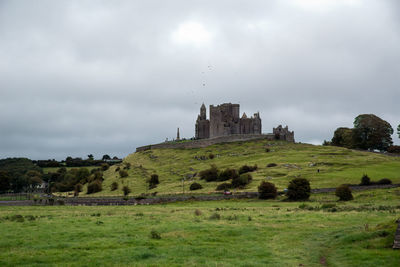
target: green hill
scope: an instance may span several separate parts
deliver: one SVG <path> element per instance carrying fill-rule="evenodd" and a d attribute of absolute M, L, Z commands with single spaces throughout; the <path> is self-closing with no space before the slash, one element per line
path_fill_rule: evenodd
<path fill-rule="evenodd" d="M 216 186 L 222 182 L 206 182 L 200 179 L 197 174 L 202 170 L 209 168 L 211 164 L 215 164 L 220 171 L 226 168 L 239 168 L 243 165 L 258 165 L 258 170 L 252 173 L 253 180 L 243 191 L 255 191 L 262 180 L 267 180 L 273 183 L 281 190 L 287 187 L 288 182 L 295 177 L 303 177 L 309 179 L 312 188 L 335 187 L 344 183 L 358 184 L 363 174 L 367 174 L 374 181 L 384 178 L 389 178 L 395 183 L 400 183 L 400 158 L 376 153 L 357 151 L 331 146 L 317 146 L 306 144 L 298 144 L 276 141 L 257 140 L 251 141 L 217 144 L 205 148 L 185 149 L 157 149 L 134 153 L 127 156 L 121 164 L 110 167 L 104 174 L 103 191 L 91 196 L 122 195 L 122 186 L 128 186 L 132 191 L 131 195 L 156 192 L 160 194 L 175 193 L 182 193 L 182 178 L 185 177 L 184 188 L 185 192 L 189 192 L 190 183 L 197 182 L 203 185 L 203 189 L 194 192 L 199 193 L 206 193 L 215 191 Z M 147 179 L 154 173 L 159 175 L 160 184 L 152 190 L 148 189 Z M 126 170 L 129 176 L 121 179 L 117 168 Z M 111 192 L 111 185 L 114 181 L 118 183 L 118 189 Z M 271 163 L 276 163 L 276 167 L 267 167 Z M 213 159 L 208 158 L 210 154 L 214 155 Z M 80 195 L 85 195 L 86 190 Z"/>

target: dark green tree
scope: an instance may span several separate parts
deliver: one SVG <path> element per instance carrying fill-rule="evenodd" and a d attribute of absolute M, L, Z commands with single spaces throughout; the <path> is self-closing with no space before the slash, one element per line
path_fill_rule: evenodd
<path fill-rule="evenodd" d="M 288 186 L 288 190 L 286 194 L 289 199 L 292 200 L 305 200 L 309 199 L 311 191 L 310 185 L 308 180 L 303 178 L 296 178 L 292 180 L 291 180 Z"/>
<path fill-rule="evenodd" d="M 265 182 L 267 181 L 262 181 L 260 185 L 258 186 L 259 198 L 262 199 L 274 199 L 277 197 L 278 193 L 277 194 L 277 189 L 273 183 Z"/>
<path fill-rule="evenodd" d="M 366 149 L 372 150 L 377 149 L 382 151 L 386 151 L 389 146 L 393 144 L 391 136 L 393 133 L 393 129 L 389 123 L 385 121 L 373 114 L 361 114 L 355 118 L 354 124 L 353 135 L 353 143 L 355 148 Z"/>
<path fill-rule="evenodd" d="M 331 143 L 332 145 L 337 146 L 349 148 L 353 147 L 353 130 L 349 128 L 344 127 L 340 127 L 335 130 L 333 138 L 332 137 Z"/>
<path fill-rule="evenodd" d="M 397 128 L 397 133 L 400 139 L 400 123 Z"/>
<path fill-rule="evenodd" d="M 106 160 L 110 160 L 111 158 L 108 154 L 104 154 L 106 155 L 103 155 L 102 159 L 103 161 Z"/>
<path fill-rule="evenodd" d="M 7 172 L 5 171 L 0 171 L 0 192 L 7 192 L 11 187 L 10 182 L 11 178 Z"/>

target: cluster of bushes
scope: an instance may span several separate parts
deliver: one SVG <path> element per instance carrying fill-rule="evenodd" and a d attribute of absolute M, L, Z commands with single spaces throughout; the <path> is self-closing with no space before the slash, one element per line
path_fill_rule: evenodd
<path fill-rule="evenodd" d="M 258 165 L 252 166 L 243 165 L 239 170 L 228 168 L 220 172 L 215 165 L 211 165 L 209 169 L 204 170 L 199 173 L 200 178 L 208 182 L 217 181 L 225 181 L 232 180 L 232 183 L 224 183 L 217 186 L 216 190 L 220 191 L 221 190 L 227 190 L 230 188 L 243 188 L 252 181 L 252 176 L 248 173 L 256 170 Z"/>
<path fill-rule="evenodd" d="M 392 153 L 400 154 L 400 146 L 392 145 L 394 146 L 389 146 L 387 150 L 387 152 Z"/>
<path fill-rule="evenodd" d="M 380 118 L 373 114 L 361 114 L 355 118 L 354 123 L 354 128 L 349 128 L 341 127 L 335 130 L 334 135 L 330 143 L 331 145 L 344 147 L 349 148 L 354 148 L 367 150 L 373 150 L 388 151 L 393 143 L 391 136 L 394 132 L 392 126 L 386 121 Z M 329 143 L 325 141 L 325 145 L 328 145 Z"/>
<path fill-rule="evenodd" d="M 5 159 L 0 159 L 0 192 L 12 192 L 16 193 L 35 188 L 41 184 L 43 179 L 42 169 L 34 164 L 32 161 L 26 158 L 9 158 Z"/>
<path fill-rule="evenodd" d="M 151 189 L 156 188 L 159 183 L 159 176 L 156 174 L 152 174 L 149 180 L 148 181 L 149 185 L 149 189 Z"/>
<path fill-rule="evenodd" d="M 239 168 L 239 174 L 242 174 L 255 171 L 258 169 L 257 165 L 252 166 L 244 165 L 243 166 Z"/>
<path fill-rule="evenodd" d="M 195 182 L 190 185 L 190 189 L 191 191 L 198 190 L 203 188 L 202 185 L 196 182 Z"/>
<path fill-rule="evenodd" d="M 381 179 L 378 181 L 377 182 L 371 181 L 370 177 L 368 175 L 364 174 L 361 179 L 361 183 L 358 185 L 362 186 L 377 185 L 381 185 L 392 184 L 392 181 L 390 179 L 386 178 Z"/>

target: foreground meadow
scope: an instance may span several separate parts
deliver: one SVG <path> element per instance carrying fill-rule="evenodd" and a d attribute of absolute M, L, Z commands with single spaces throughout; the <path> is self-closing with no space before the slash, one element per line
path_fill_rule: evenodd
<path fill-rule="evenodd" d="M 400 252 L 391 249 L 400 209 L 400 189 L 383 189 L 354 193 L 355 200 L 348 202 L 338 202 L 333 194 L 312 195 L 309 202 L 285 202 L 281 199 L 268 201 L 254 200 L 240 200 L 201 202 L 188 202 L 149 206 L 77 206 L 54 206 L 0 207 L 0 266 L 214 266 L 400 266 Z"/>

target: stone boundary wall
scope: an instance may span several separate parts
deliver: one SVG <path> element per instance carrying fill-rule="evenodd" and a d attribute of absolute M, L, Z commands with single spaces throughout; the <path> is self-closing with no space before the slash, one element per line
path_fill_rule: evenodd
<path fill-rule="evenodd" d="M 168 142 L 151 145 L 148 145 L 136 148 L 136 152 L 146 151 L 147 150 L 154 149 L 167 148 L 171 149 L 178 148 L 201 148 L 220 143 L 225 143 L 241 141 L 256 140 L 261 139 L 274 140 L 275 136 L 272 134 L 251 134 L 241 135 L 237 134 L 239 135 L 234 135 L 224 136 L 208 139 L 202 139 L 186 141 L 178 142 Z"/>
<path fill-rule="evenodd" d="M 164 196 L 145 198 L 129 198 L 128 200 L 124 200 L 120 197 L 90 197 L 58 198 L 54 203 L 54 205 L 59 205 L 58 200 L 63 201 L 65 205 L 80 206 L 78 205 L 91 206 L 128 205 L 145 205 L 166 203 L 182 201 L 206 201 L 230 199 L 245 199 L 258 198 L 258 192 L 240 192 L 232 195 L 226 195 L 222 194 L 218 195 L 188 195 Z M 33 200 L 15 200 L 13 201 L 0 201 L 0 206 L 19 206 L 48 205 L 48 201 L 43 201 L 35 203 Z M 380 189 L 395 188 L 400 187 L 400 184 L 393 184 L 389 185 L 382 185 L 360 186 L 350 186 L 352 190 L 357 191 Z M 311 193 L 317 194 L 322 193 L 334 192 L 337 188 L 317 188 L 311 190 Z M 283 191 L 278 193 L 283 194 Z"/>
<path fill-rule="evenodd" d="M 399 218 L 396 222 L 398 223 L 398 225 L 397 229 L 395 233 L 394 241 L 393 245 L 393 249 L 400 249 L 400 220 Z"/>

